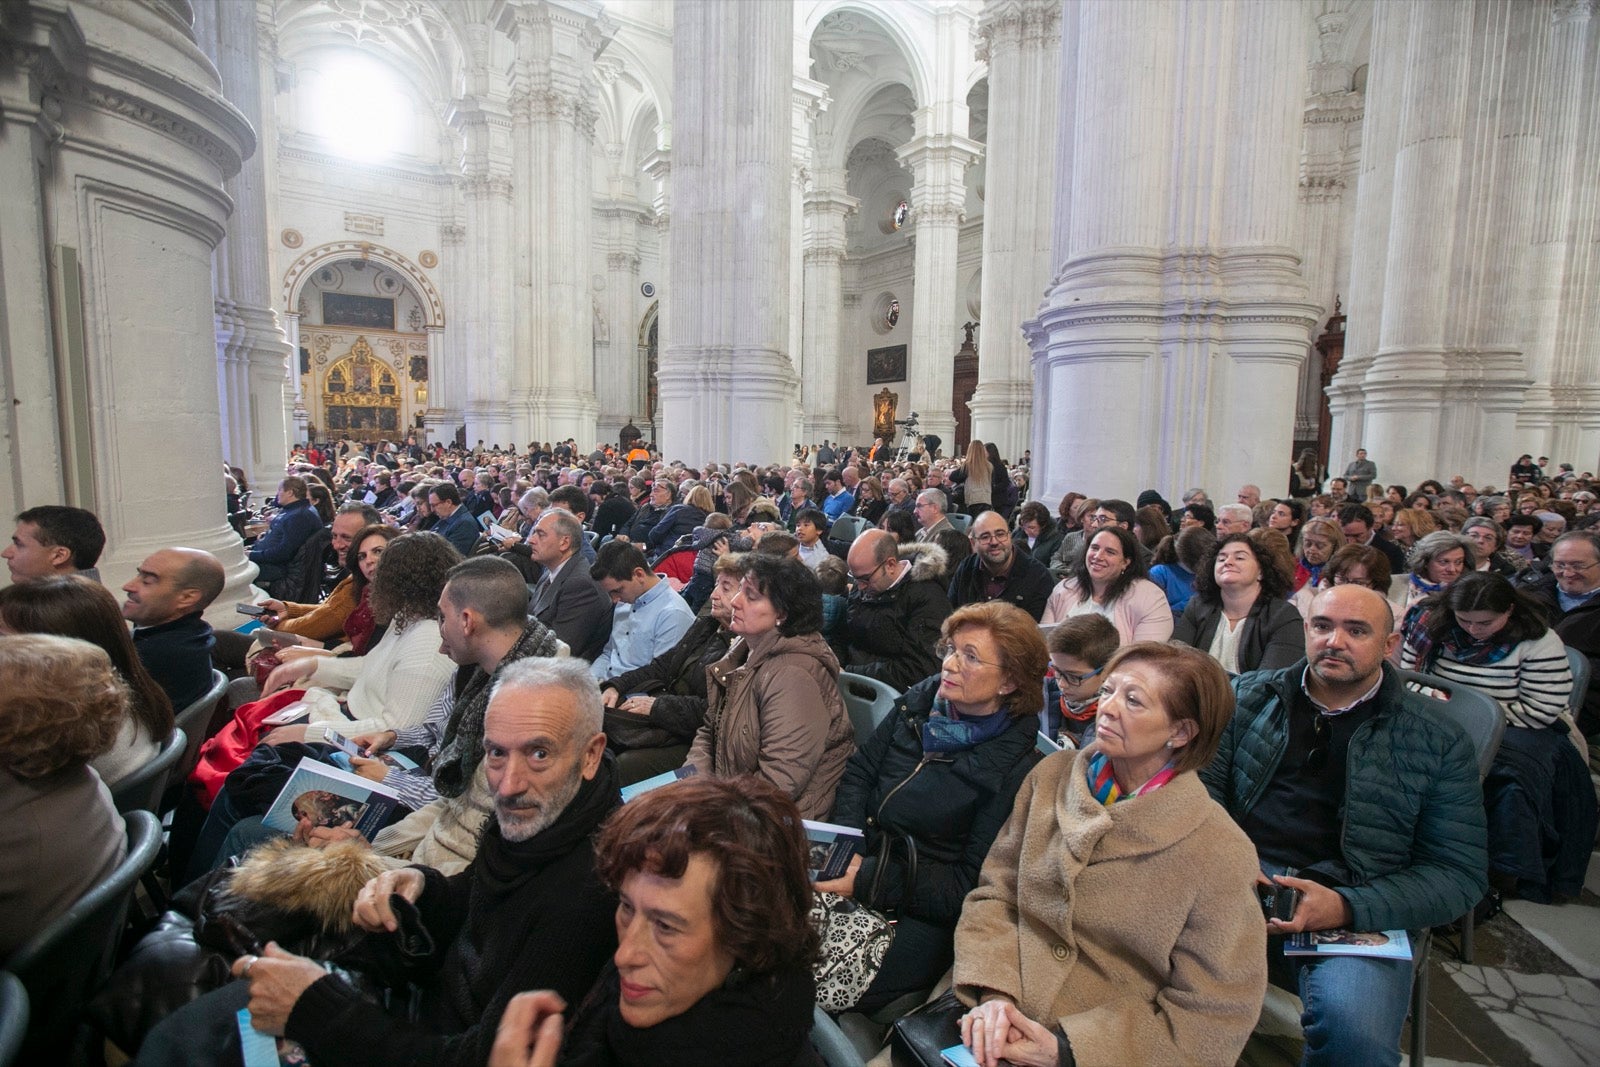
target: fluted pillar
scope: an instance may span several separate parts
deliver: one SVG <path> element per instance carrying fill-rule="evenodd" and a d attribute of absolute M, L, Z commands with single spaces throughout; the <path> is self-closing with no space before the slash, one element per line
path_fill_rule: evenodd
<path fill-rule="evenodd" d="M 508 0 L 499 10 L 498 25 L 515 43 L 511 102 L 516 210 L 513 216 L 516 317 L 510 436 L 520 441 L 577 439 L 580 445 L 596 440 L 598 409 L 594 378 L 590 255 L 592 230 L 591 187 L 593 135 L 597 115 L 594 60 L 616 31 L 595 0 Z"/>
<path fill-rule="evenodd" d="M 513 119 L 506 107 L 497 101 L 468 95 L 453 101 L 445 117 L 462 141 L 461 175 L 456 181 L 459 223 L 447 228 L 441 239 L 448 259 L 449 305 L 448 333 L 442 340 L 446 350 L 437 362 L 430 360 L 429 400 L 423 423 L 430 440 L 452 441 L 457 427 L 465 424 L 468 441 L 527 443 L 526 425 L 514 427 L 509 403 L 517 360 L 516 329 L 520 278 L 515 272 L 513 225 L 517 179 L 501 145 L 511 138 Z"/>
<path fill-rule="evenodd" d="M 648 224 L 648 208 L 631 198 L 618 198 L 597 205 L 597 221 L 604 229 L 606 256 L 606 283 L 600 302 L 606 334 L 595 338 L 595 378 L 599 407 L 599 440 L 616 442 L 618 431 L 630 420 L 644 418 L 644 370 L 638 358 L 638 320 L 635 312 L 641 268 L 638 233 L 640 227 Z M 595 443 L 579 441 L 587 448 Z"/>
<path fill-rule="evenodd" d="M 1054 157 L 1057 123 L 1061 3 L 1057 0 L 988 0 L 979 23 L 979 58 L 988 62 L 990 90 L 986 146 L 986 193 L 983 228 L 981 301 L 985 330 L 979 357 L 977 390 L 970 402 L 973 437 L 996 444 L 1002 456 L 1014 461 L 1029 445 L 1033 399 L 1030 349 L 1020 325 L 1033 316 L 1050 278 L 1050 230 L 1040 222 L 1050 216 L 1054 199 Z"/>
<path fill-rule="evenodd" d="M 1306 63 L 1304 9 L 1267 0 L 1241 0 L 1187 5 L 1165 0 L 1084 0 L 1068 7 L 1063 25 L 1062 87 L 1058 154 L 1056 278 L 1036 318 L 1027 324 L 1035 371 L 1034 455 L 1036 491 L 1045 500 L 1068 490 L 1123 494 L 1153 486 L 1171 495 L 1189 486 L 1277 485 L 1287 481 L 1297 374 L 1320 308 L 1308 302 L 1296 252 L 1296 171 Z"/>
<path fill-rule="evenodd" d="M 662 144 L 644 158 L 642 169 L 650 177 L 655 189 L 652 201 L 653 216 L 652 221 L 656 231 L 658 252 L 657 269 L 658 312 L 656 321 L 658 356 L 665 351 L 669 335 L 670 315 L 673 305 L 673 290 L 671 284 L 671 259 L 669 245 L 671 214 L 671 150 L 666 144 Z M 662 441 L 662 410 L 658 391 L 656 409 L 649 413 L 641 406 L 641 416 L 648 415 L 651 421 L 647 439 L 658 444 Z M 646 353 L 640 352 L 641 363 L 646 362 Z M 644 387 L 647 391 L 651 384 L 646 380 Z"/>
<path fill-rule="evenodd" d="M 226 235 L 213 256 L 216 357 L 224 459 L 245 470 L 252 485 L 269 485 L 282 476 L 289 448 L 284 393 L 292 352 L 274 311 L 268 272 L 266 182 L 264 153 L 257 150 L 224 185 L 234 204 Z M 257 130 L 262 119 L 256 12 L 254 6 L 219 0 L 197 0 L 194 7 L 197 41 L 219 70 L 224 95 Z"/>
<path fill-rule="evenodd" d="M 805 198 L 804 303 L 803 407 L 807 415 L 802 441 L 838 440 L 843 436 L 840 414 L 843 336 L 841 303 L 844 259 L 847 247 L 847 220 L 859 208 L 859 201 L 845 193 L 842 172 L 820 173 Z"/>
<path fill-rule="evenodd" d="M 789 326 L 793 4 L 790 0 L 729 4 L 708 0 L 683 0 L 674 7 L 673 57 L 674 115 L 672 222 L 667 246 L 673 290 L 670 330 L 659 369 L 663 453 L 695 464 L 709 460 L 771 462 L 787 457 L 798 385 L 787 351 Z"/>
<path fill-rule="evenodd" d="M 223 454 L 220 437 L 207 429 L 219 423 L 212 258 L 234 204 L 223 187 L 257 146 L 246 118 L 225 100 L 215 69 L 195 42 L 187 4 L 102 0 L 31 0 L 24 13 L 8 12 L 0 74 L 0 258 L 6 266 L 0 280 L 0 376 L 9 391 L 4 414 L 8 477 L 0 478 L 0 499 L 9 514 L 33 505 L 66 503 L 96 511 L 109 537 L 99 568 L 106 584 L 120 586 L 143 557 L 162 546 L 185 545 L 214 552 L 226 568 L 227 586 L 210 611 L 216 623 L 234 618 L 231 602 L 246 595 L 256 571 L 226 520 L 220 475 Z M 151 457 L 171 456 L 176 448 L 198 476 L 162 481 L 156 504 L 147 490 Z"/>

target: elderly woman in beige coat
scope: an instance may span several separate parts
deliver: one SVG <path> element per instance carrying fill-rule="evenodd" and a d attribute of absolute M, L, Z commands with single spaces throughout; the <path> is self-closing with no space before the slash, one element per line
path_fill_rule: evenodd
<path fill-rule="evenodd" d="M 1234 1064 L 1258 1018 L 1266 985 L 1266 928 L 1255 888 L 1257 864 L 1252 843 L 1208 794 L 1195 772 L 1212 757 L 1234 704 L 1226 676 L 1213 659 L 1190 648 L 1145 643 L 1125 647 L 1106 667 L 1093 745 L 1047 757 L 1025 781 L 1010 819 L 992 846 L 956 931 L 954 977 L 957 995 L 972 1008 L 961 1020 L 962 1040 L 985 1067 L 1004 1060 L 1020 1065 Z"/>
<path fill-rule="evenodd" d="M 821 587 L 815 573 L 797 560 L 751 553 L 741 559 L 740 591 L 733 597 L 730 629 L 737 637 L 724 658 L 708 667 L 707 712 L 686 760 L 696 771 L 724 777 L 756 773 L 781 789 L 795 801 L 804 819 L 825 820 L 832 811 L 834 793 L 854 748 L 854 734 L 837 682 L 840 665 L 820 632 L 822 622 Z"/>

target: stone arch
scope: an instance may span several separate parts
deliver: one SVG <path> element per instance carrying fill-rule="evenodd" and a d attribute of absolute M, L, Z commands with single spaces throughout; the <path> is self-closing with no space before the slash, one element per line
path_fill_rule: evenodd
<path fill-rule="evenodd" d="M 344 240 L 323 244 L 304 253 L 293 262 L 285 272 L 282 291 L 283 307 L 287 313 L 295 314 L 302 289 L 317 267 L 340 260 L 357 259 L 384 264 L 402 275 L 418 296 L 426 312 L 425 328 L 442 328 L 445 324 L 443 304 L 438 291 L 422 270 L 408 258 L 393 250 L 367 241 Z"/>

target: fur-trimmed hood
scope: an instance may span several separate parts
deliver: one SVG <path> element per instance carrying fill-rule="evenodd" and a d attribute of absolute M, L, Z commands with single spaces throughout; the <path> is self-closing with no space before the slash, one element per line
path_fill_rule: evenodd
<path fill-rule="evenodd" d="M 910 542 L 898 546 L 897 555 L 899 559 L 909 561 L 912 567 L 908 580 L 930 580 L 944 584 L 949 555 L 937 544 L 929 542 Z"/>
<path fill-rule="evenodd" d="M 342 933 L 350 928 L 355 899 L 367 882 L 386 870 L 400 866 L 404 863 L 376 854 L 365 841 L 338 842 L 319 850 L 282 837 L 263 844 L 250 851 L 228 879 L 226 893 L 236 898 L 314 916 L 327 931 Z"/>

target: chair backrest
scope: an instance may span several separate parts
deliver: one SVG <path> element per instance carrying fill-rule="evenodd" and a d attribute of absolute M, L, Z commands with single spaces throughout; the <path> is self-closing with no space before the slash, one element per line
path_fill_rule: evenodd
<path fill-rule="evenodd" d="M 848 672 L 841 672 L 838 678 L 838 684 L 855 732 L 857 745 L 863 746 L 876 730 L 878 726 L 892 711 L 899 692 L 881 681 Z"/>
<path fill-rule="evenodd" d="M 964 534 L 968 533 L 972 524 L 972 517 L 963 513 L 955 512 L 950 512 L 946 517 L 954 529 Z"/>
<path fill-rule="evenodd" d="M 19 978 L 9 972 L 0 972 L 0 1067 L 9 1067 L 13 1064 L 27 1030 L 29 1015 L 29 1004 L 26 990 Z"/>
<path fill-rule="evenodd" d="M 161 798 L 171 778 L 174 768 L 187 750 L 186 733 L 180 728 L 175 728 L 172 734 L 154 757 L 141 767 L 121 778 L 111 790 L 113 801 L 119 812 L 125 815 L 136 810 L 155 812 L 159 810 Z"/>
<path fill-rule="evenodd" d="M 1481 779 L 1487 774 L 1493 762 L 1505 729 L 1505 715 L 1498 702 L 1478 690 L 1431 675 L 1401 669 L 1399 674 L 1409 689 L 1445 703 L 1445 714 L 1457 722 L 1465 729 L 1477 752 Z"/>
<path fill-rule="evenodd" d="M 828 534 L 828 539 L 848 544 L 852 542 L 870 527 L 864 517 L 852 515 L 841 515 L 833 522 Z"/>
<path fill-rule="evenodd" d="M 160 848 L 162 829 L 158 817 L 144 810 L 125 814 L 129 851 L 110 876 L 43 928 L 6 961 L 6 967 L 23 981 L 34 1011 L 21 1062 L 46 1062 L 45 1054 L 63 1048 L 87 1001 L 108 975 L 120 941 L 133 892 L 139 879 L 153 868 Z"/>
<path fill-rule="evenodd" d="M 814 1022 L 811 1034 L 811 1044 L 826 1067 L 865 1067 L 865 1062 L 848 1037 L 834 1020 L 819 1006 L 814 1006 Z"/>
<path fill-rule="evenodd" d="M 1569 703 L 1575 718 L 1584 705 L 1588 689 L 1591 683 L 1592 667 L 1589 657 L 1585 653 L 1568 646 L 1566 652 L 1573 680 L 1573 687 Z"/>
<path fill-rule="evenodd" d="M 175 724 L 186 736 L 186 748 L 173 777 L 173 781 L 183 781 L 198 762 L 200 748 L 206 739 L 206 731 L 215 708 L 226 692 L 229 680 L 221 671 L 213 670 L 211 687 L 203 697 L 176 713 Z"/>

